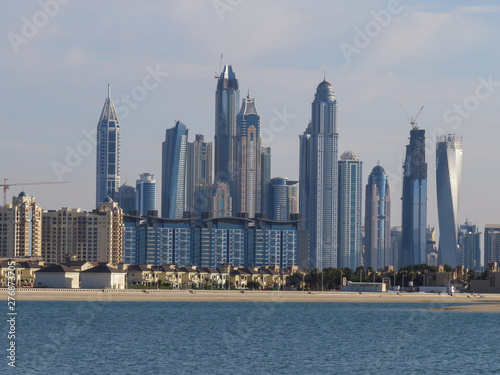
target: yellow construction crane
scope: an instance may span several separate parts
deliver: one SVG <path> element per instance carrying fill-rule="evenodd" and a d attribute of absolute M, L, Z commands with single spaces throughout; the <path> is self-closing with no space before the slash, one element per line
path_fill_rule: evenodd
<path fill-rule="evenodd" d="M 11 186 L 18 186 L 31 185 L 52 184 L 58 184 L 69 183 L 69 181 L 55 182 L 36 182 L 16 183 L 7 183 L 8 178 L 4 178 L 3 183 L 4 184 L 0 184 L 3 188 L 3 202 L 4 208 L 6 205 L 6 199 L 7 189 Z"/>

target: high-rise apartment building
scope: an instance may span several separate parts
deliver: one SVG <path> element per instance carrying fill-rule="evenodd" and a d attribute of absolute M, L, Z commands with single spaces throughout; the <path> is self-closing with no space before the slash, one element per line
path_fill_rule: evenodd
<path fill-rule="evenodd" d="M 281 177 L 277 177 L 270 180 L 267 185 L 267 191 L 268 207 L 266 211 L 269 220 L 284 221 L 290 220 L 290 214 L 294 214 L 298 213 L 298 204 L 297 187 L 298 181 L 291 181 L 286 178 Z"/>
<path fill-rule="evenodd" d="M 458 265 L 462 265 L 458 258 L 458 253 L 459 207 L 459 200 L 461 184 L 462 170 L 462 137 L 448 133 L 448 135 L 437 136 L 436 149 L 436 170 L 437 200 L 439 223 L 439 256 L 440 264 L 447 264 L 454 268 Z"/>
<path fill-rule="evenodd" d="M 120 126 L 113 102 L 110 96 L 110 89 L 108 84 L 108 94 L 98 123 L 96 139 L 97 143 L 96 149 L 97 153 L 96 172 L 96 207 L 108 197 L 115 200 L 120 184 L 120 141 L 121 133 Z"/>
<path fill-rule="evenodd" d="M 153 179 L 154 175 L 149 173 L 140 174 L 140 178 L 136 182 L 136 209 L 144 216 L 148 215 L 148 211 L 156 211 L 156 180 Z"/>
<path fill-rule="evenodd" d="M 267 198 L 266 189 L 267 184 L 271 178 L 271 147 L 262 147 L 261 150 L 261 212 L 266 212 L 268 206 L 267 202 Z"/>
<path fill-rule="evenodd" d="M 165 140 L 162 144 L 162 165 L 161 216 L 165 218 L 178 219 L 183 217 L 185 201 L 185 187 L 186 155 L 188 130 L 184 124 L 179 121 L 177 121 L 174 127 L 166 130 L 166 135 Z"/>
<path fill-rule="evenodd" d="M 123 220 L 123 211 L 109 196 L 105 202 L 101 202 L 96 210 L 90 212 L 82 211 L 78 208 L 72 208 L 64 207 L 59 210 L 44 211 L 42 215 L 42 245 L 41 254 L 45 262 L 54 263 L 64 262 L 67 256 L 71 254 L 79 261 L 102 262 L 117 264 L 123 262 L 123 235 L 124 231 Z"/>
<path fill-rule="evenodd" d="M 402 234 L 402 228 L 400 227 L 392 227 L 391 230 L 391 243 L 392 255 L 391 259 L 392 259 L 391 265 L 396 265 L 394 269 L 397 269 L 399 264 L 400 264 L 399 259 L 399 255 L 401 254 Z"/>
<path fill-rule="evenodd" d="M 204 142 L 204 135 L 196 134 L 194 142 L 187 142 L 187 156 L 186 179 L 186 211 L 195 212 L 196 216 L 200 216 L 203 209 L 203 200 L 200 196 L 200 192 L 202 188 L 211 184 L 212 182 L 212 142 Z"/>
<path fill-rule="evenodd" d="M 486 224 L 485 228 L 484 237 L 484 268 L 490 262 L 495 262 L 500 263 L 500 224 Z"/>
<path fill-rule="evenodd" d="M 5 207 L 0 208 L 0 257 L 16 257 L 37 256 L 41 256 L 42 213 L 42 209 L 36 202 L 34 197 L 28 196 L 25 192 L 21 192 L 17 197 L 13 197 L 12 204 Z"/>
<path fill-rule="evenodd" d="M 117 195 L 117 202 L 120 208 L 122 208 L 124 214 L 129 214 L 136 209 L 136 189 L 134 186 L 128 185 L 126 181 L 119 189 Z"/>
<path fill-rule="evenodd" d="M 477 271 L 482 271 L 484 268 L 484 255 L 481 248 L 480 241 L 481 233 L 476 225 L 471 224 L 466 220 L 465 224 L 461 225 L 458 234 L 459 256 L 459 264 L 462 265 L 467 269 L 473 269 Z"/>
<path fill-rule="evenodd" d="M 222 182 L 217 182 L 201 187 L 201 188 L 196 198 L 200 208 L 200 213 L 195 213 L 199 218 L 199 215 L 205 212 L 211 213 L 212 217 L 232 217 L 232 199 L 229 184 Z"/>
<path fill-rule="evenodd" d="M 183 265 L 189 265 L 194 264 L 192 259 L 194 237 L 192 231 L 194 224 L 194 219 L 168 219 L 151 216 L 146 217 L 125 215 L 124 220 L 124 262 L 131 265 L 147 264 L 156 265 L 172 264 Z"/>
<path fill-rule="evenodd" d="M 426 264 L 430 266 L 439 266 L 439 256 L 437 251 L 436 240 L 436 227 L 427 226 L 426 233 Z"/>
<path fill-rule="evenodd" d="M 255 105 L 255 99 L 248 96 L 243 99 L 241 109 L 237 117 L 237 130 L 235 146 L 235 157 L 233 189 L 233 213 L 243 212 L 248 213 L 250 218 L 255 217 L 255 213 L 261 211 L 261 189 L 262 185 L 261 178 L 261 148 L 260 125 L 260 116 Z"/>
<path fill-rule="evenodd" d="M 224 217 L 232 217 L 232 199 L 229 184 L 222 182 L 218 182 L 211 185 L 208 189 L 208 195 L 210 203 L 207 211 L 212 213 L 213 217 L 217 218 Z"/>
<path fill-rule="evenodd" d="M 337 235 L 338 201 L 338 148 L 337 117 L 337 103 L 333 89 L 330 83 L 325 80 L 318 85 L 312 107 L 312 119 L 304 133 L 300 138 L 300 161 L 299 196 L 300 212 L 305 220 L 305 225 L 310 237 L 310 267 L 321 269 L 328 267 L 337 267 L 337 249 L 338 239 Z"/>
<path fill-rule="evenodd" d="M 231 184 L 233 180 L 235 151 L 236 132 L 236 118 L 240 101 L 239 95 L 238 82 L 231 66 L 226 64 L 218 79 L 216 92 L 215 125 L 215 131 L 214 144 L 215 148 L 214 165 L 214 182 L 222 181 Z"/>
<path fill-rule="evenodd" d="M 280 222 L 259 218 L 249 219 L 241 217 L 219 218 L 208 218 L 200 222 L 192 218 L 176 219 L 167 219 L 152 217 L 145 218 L 139 217 L 125 216 L 124 254 L 127 264 L 142 264 L 146 263 L 155 265 L 174 264 L 182 266 L 193 265 L 200 267 L 219 267 L 224 263 L 234 266 L 255 267 L 275 265 L 281 268 L 297 265 L 299 253 L 308 251 L 299 247 L 307 245 L 307 241 L 301 240 L 308 235 L 300 229 L 300 220 Z"/>
<path fill-rule="evenodd" d="M 362 243 L 362 197 L 363 193 L 362 184 L 362 163 L 357 155 L 351 151 L 347 151 L 342 154 L 338 163 L 338 192 L 339 202 L 338 207 L 339 211 L 338 216 L 338 267 L 343 268 L 347 267 L 353 269 L 361 265 Z"/>
<path fill-rule="evenodd" d="M 366 186 L 365 211 L 365 268 L 370 266 L 375 270 L 380 269 L 387 265 L 394 265 L 392 256 L 391 241 L 390 212 L 391 208 L 390 203 L 390 186 L 388 181 L 388 177 L 382 166 L 378 165 L 373 168 L 371 173 L 368 178 L 368 182 Z"/>
<path fill-rule="evenodd" d="M 406 155 L 403 167 L 402 221 L 402 237 L 401 252 L 399 256 L 399 266 L 405 266 L 426 263 L 427 192 L 427 164 L 425 161 L 425 130 L 418 128 L 413 121 L 410 133 L 410 143 L 406 147 Z"/>

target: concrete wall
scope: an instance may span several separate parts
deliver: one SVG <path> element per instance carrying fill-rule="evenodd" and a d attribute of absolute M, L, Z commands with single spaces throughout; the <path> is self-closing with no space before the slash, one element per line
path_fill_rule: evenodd
<path fill-rule="evenodd" d="M 83 272 L 80 276 L 81 280 L 81 287 L 84 289 L 100 289 L 104 288 L 123 289 L 125 288 L 125 274 L 109 273 L 87 273 Z"/>
<path fill-rule="evenodd" d="M 48 273 L 37 273 L 35 280 L 35 287 L 61 288 L 79 288 L 79 272 L 57 273 Z"/>
<path fill-rule="evenodd" d="M 341 286 L 340 290 L 342 291 L 353 292 L 385 292 L 386 290 L 386 284 L 382 283 L 374 283 L 366 285 L 360 284 L 351 283 L 345 286 Z"/>
<path fill-rule="evenodd" d="M 500 271 L 491 273 L 488 280 L 470 280 L 470 286 L 469 290 L 472 292 L 483 293 L 500 293 Z"/>

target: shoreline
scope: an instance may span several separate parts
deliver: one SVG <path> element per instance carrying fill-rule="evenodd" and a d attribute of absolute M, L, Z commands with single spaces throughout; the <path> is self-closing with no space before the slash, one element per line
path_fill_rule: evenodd
<path fill-rule="evenodd" d="M 367 292 L 363 293 L 353 292 L 327 292 L 315 291 L 311 292 L 295 291 L 228 291 L 196 290 L 160 290 L 150 289 L 140 290 L 134 289 L 120 290 L 98 289 L 94 290 L 44 289 L 24 289 L 18 288 L 14 297 L 16 301 L 146 301 L 169 302 L 320 302 L 349 303 L 428 303 L 451 304 L 463 303 L 465 306 L 444 306 L 433 310 L 452 311 L 477 311 L 500 312 L 500 294 L 489 294 L 480 296 L 467 294 L 455 294 L 454 296 L 430 293 L 423 293 Z M 0 290 L 0 298 L 7 300 L 7 290 Z"/>

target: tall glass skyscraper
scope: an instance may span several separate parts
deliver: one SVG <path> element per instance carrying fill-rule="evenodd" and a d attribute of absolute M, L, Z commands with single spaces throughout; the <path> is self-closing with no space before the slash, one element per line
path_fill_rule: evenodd
<path fill-rule="evenodd" d="M 186 147 L 188 135 L 188 130 L 184 124 L 177 120 L 175 127 L 166 130 L 166 136 L 165 140 L 162 144 L 162 190 L 161 194 L 162 218 L 179 219 L 183 217 L 185 198 L 184 194 L 185 190 L 186 152 Z"/>
<path fill-rule="evenodd" d="M 489 262 L 495 262 L 500 263 L 500 224 L 486 224 L 484 234 L 484 267 L 487 268 Z"/>
<path fill-rule="evenodd" d="M 204 142 L 204 136 L 200 134 L 196 134 L 194 142 L 187 142 L 187 149 L 186 183 L 186 210 L 195 213 L 196 216 L 200 216 L 204 206 L 204 197 L 200 196 L 202 188 L 211 184 L 212 182 L 212 142 Z"/>
<path fill-rule="evenodd" d="M 119 206 L 123 211 L 124 214 L 131 214 L 132 211 L 136 210 L 136 188 L 130 185 L 129 186 L 126 181 L 118 190 L 117 197 L 117 202 Z"/>
<path fill-rule="evenodd" d="M 339 161 L 339 194 L 338 239 L 339 244 L 338 251 L 338 267 L 355 269 L 361 265 L 362 241 L 362 197 L 363 193 L 362 184 L 362 163 L 357 155 L 351 151 L 347 151 L 342 154 Z"/>
<path fill-rule="evenodd" d="M 238 82 L 230 64 L 225 66 L 218 80 L 216 92 L 215 127 L 215 134 L 214 141 L 215 145 L 214 170 L 214 182 L 222 181 L 231 184 L 233 180 L 235 151 L 236 125 L 236 118 L 238 111 L 238 107 L 240 100 L 239 95 Z"/>
<path fill-rule="evenodd" d="M 267 203 L 267 199 L 266 188 L 267 184 L 271 178 L 271 147 L 262 147 L 261 150 L 261 212 L 266 212 L 268 204 Z"/>
<path fill-rule="evenodd" d="M 328 267 L 337 267 L 337 246 L 338 242 L 337 233 L 338 203 L 338 144 L 337 121 L 337 104 L 332 85 L 325 80 L 318 85 L 312 107 L 312 119 L 304 133 L 300 137 L 300 151 L 299 192 L 300 212 L 305 220 L 305 225 L 310 237 L 310 267 L 321 269 Z"/>
<path fill-rule="evenodd" d="M 436 169 L 437 199 L 439 223 L 439 264 L 447 264 L 454 268 L 463 262 L 458 262 L 458 240 L 459 220 L 458 216 L 459 212 L 459 199 L 461 186 L 462 166 L 462 137 L 451 134 L 437 137 L 436 150 Z"/>
<path fill-rule="evenodd" d="M 394 265 L 392 253 L 390 217 L 390 188 L 387 175 L 381 165 L 376 165 L 369 176 L 366 188 L 365 211 L 365 253 L 364 266 L 367 267 L 371 266 L 375 271 L 387 265 Z"/>
<path fill-rule="evenodd" d="M 459 250 L 459 264 L 463 264 L 466 269 L 473 269 L 477 271 L 482 271 L 484 267 L 484 255 L 481 248 L 480 241 L 481 233 L 476 225 L 471 224 L 466 220 L 465 224 L 460 226 L 458 237 Z"/>
<path fill-rule="evenodd" d="M 147 216 L 148 211 L 156 211 L 156 180 L 153 179 L 154 175 L 149 173 L 144 173 L 140 175 L 140 179 L 136 181 L 136 209 L 140 212 L 142 216 Z"/>
<path fill-rule="evenodd" d="M 426 263 L 427 193 L 427 164 L 425 161 L 425 130 L 419 128 L 412 123 L 413 127 L 410 133 L 410 143 L 406 147 L 406 156 L 403 168 L 402 222 L 402 237 L 401 252 L 399 258 L 399 266 L 405 266 Z"/>
<path fill-rule="evenodd" d="M 256 108 L 255 99 L 248 96 L 243 99 L 241 109 L 237 117 L 237 131 L 235 153 L 234 184 L 233 209 L 233 213 L 243 212 L 248 213 L 250 218 L 255 217 L 255 213 L 261 211 L 261 148 L 260 125 L 260 116 Z"/>
<path fill-rule="evenodd" d="M 113 102 L 110 96 L 110 87 L 108 83 L 108 94 L 97 127 L 97 136 L 96 183 L 96 207 L 99 207 L 99 203 L 105 201 L 108 196 L 116 201 L 116 195 L 120 186 L 120 125 L 118 120 Z"/>

